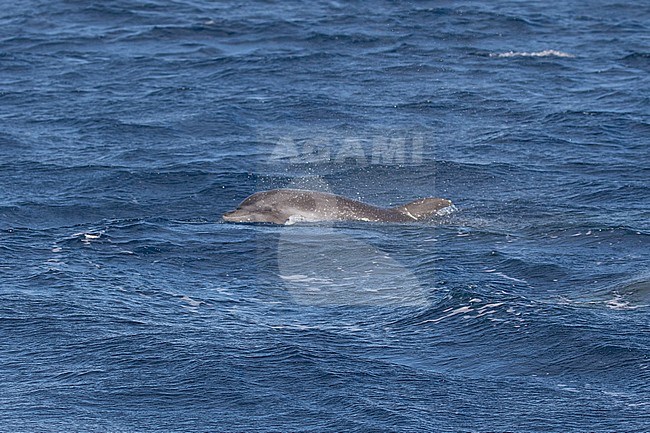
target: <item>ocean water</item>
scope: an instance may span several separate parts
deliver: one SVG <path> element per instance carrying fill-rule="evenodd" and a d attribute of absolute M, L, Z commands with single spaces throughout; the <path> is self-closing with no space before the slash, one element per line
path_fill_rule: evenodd
<path fill-rule="evenodd" d="M 71 1 L 4 3 L 0 15 L 0 432 L 649 432 L 650 426 L 650 11 L 643 1 L 361 2 Z M 413 224 L 330 223 L 283 226 L 223 223 L 220 216 L 254 192 L 283 186 L 329 191 L 385 207 L 428 196 L 449 198 L 456 208 L 433 221 Z"/>

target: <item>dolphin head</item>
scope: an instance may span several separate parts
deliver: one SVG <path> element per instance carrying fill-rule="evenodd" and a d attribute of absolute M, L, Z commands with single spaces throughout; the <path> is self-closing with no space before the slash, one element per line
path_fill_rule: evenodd
<path fill-rule="evenodd" d="M 256 193 L 244 200 L 235 210 L 227 212 L 222 216 L 223 220 L 228 222 L 249 223 L 268 223 L 283 224 L 287 221 L 289 216 L 285 214 L 282 210 L 279 210 L 277 205 L 271 200 L 269 200 L 268 194 Z"/>
<path fill-rule="evenodd" d="M 270 223 L 283 224 L 287 221 L 288 217 L 270 208 L 268 209 L 261 208 L 257 209 L 242 207 L 240 207 L 235 210 L 224 213 L 223 220 L 228 222 L 249 223 L 262 223 L 266 222 Z"/>

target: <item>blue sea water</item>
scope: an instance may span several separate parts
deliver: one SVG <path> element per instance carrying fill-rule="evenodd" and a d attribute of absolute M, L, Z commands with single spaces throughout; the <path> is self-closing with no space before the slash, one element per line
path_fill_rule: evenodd
<path fill-rule="evenodd" d="M 0 13 L 0 432 L 650 432 L 650 11 L 643 1 L 349 2 L 73 1 L 3 3 Z M 329 191 L 386 207 L 429 196 L 451 198 L 456 210 L 427 224 L 336 223 L 283 226 L 228 224 L 219 218 L 252 192 L 281 186 Z"/>

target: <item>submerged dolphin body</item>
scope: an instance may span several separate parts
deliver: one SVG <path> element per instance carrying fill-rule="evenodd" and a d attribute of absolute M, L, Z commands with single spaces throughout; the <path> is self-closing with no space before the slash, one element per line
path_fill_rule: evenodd
<path fill-rule="evenodd" d="M 223 218 L 227 222 L 290 224 L 297 222 L 346 221 L 393 222 L 411 222 L 425 220 L 437 214 L 442 209 L 452 206 L 451 201 L 439 198 L 427 198 L 419 199 L 404 205 L 391 208 L 382 208 L 333 194 L 308 190 L 290 189 L 276 189 L 255 193 L 243 200 L 236 210 L 224 213 Z"/>

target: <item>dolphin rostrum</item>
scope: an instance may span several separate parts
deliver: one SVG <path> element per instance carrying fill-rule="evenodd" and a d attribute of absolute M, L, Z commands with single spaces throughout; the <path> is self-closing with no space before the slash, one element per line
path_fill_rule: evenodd
<path fill-rule="evenodd" d="M 437 215 L 440 210 L 452 206 L 451 201 L 439 198 L 422 198 L 401 206 L 389 208 L 382 208 L 330 193 L 296 189 L 277 189 L 254 193 L 241 202 L 237 209 L 224 214 L 223 219 L 228 222 L 290 224 L 299 222 L 344 221 L 392 222 L 402 223 L 407 222 L 422 221 Z"/>

